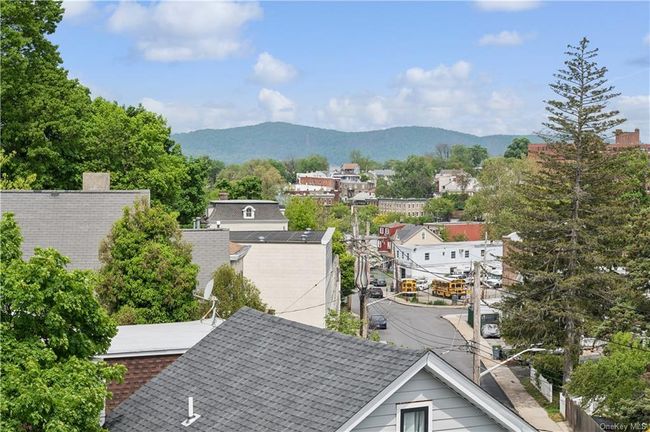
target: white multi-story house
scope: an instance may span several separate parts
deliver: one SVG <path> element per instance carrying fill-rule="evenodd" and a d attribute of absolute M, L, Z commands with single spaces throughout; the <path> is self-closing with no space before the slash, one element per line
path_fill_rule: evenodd
<path fill-rule="evenodd" d="M 440 194 L 447 192 L 448 193 L 466 193 L 470 195 L 478 191 L 479 187 L 478 181 L 463 170 L 457 169 L 452 169 L 448 170 L 444 169 L 435 175 L 436 192 Z"/>
<path fill-rule="evenodd" d="M 338 258 L 332 251 L 332 236 L 335 228 L 329 228 L 325 231 L 230 231 L 230 240 L 250 248 L 243 260 L 243 275 L 252 281 L 259 290 L 262 301 L 279 316 L 302 323 L 323 328 L 325 324 L 325 316 L 329 310 L 339 311 L 340 303 L 340 274 Z"/>
<path fill-rule="evenodd" d="M 488 241 L 487 246 L 485 241 L 465 241 L 461 242 L 448 242 L 420 245 L 410 244 L 406 245 L 393 244 L 395 257 L 398 267 L 398 278 L 425 278 L 430 281 L 437 275 L 457 275 L 471 270 L 472 263 L 484 260 L 492 273 L 501 274 L 503 249 L 503 243 L 499 241 Z"/>

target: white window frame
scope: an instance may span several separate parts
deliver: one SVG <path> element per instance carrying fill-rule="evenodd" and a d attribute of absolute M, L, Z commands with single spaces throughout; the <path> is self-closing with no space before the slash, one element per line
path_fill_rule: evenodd
<path fill-rule="evenodd" d="M 456 251 L 451 251 L 451 255 L 450 258 L 452 259 L 456 259 Z"/>
<path fill-rule="evenodd" d="M 427 251 L 424 255 L 425 262 L 426 260 L 427 262 L 430 258 L 430 253 L 428 252 Z"/>
<path fill-rule="evenodd" d="M 243 218 L 246 219 L 255 219 L 255 209 L 253 206 L 249 205 L 250 206 L 246 206 L 243 210 Z M 250 209 L 251 216 L 247 216 L 247 214 Z"/>
<path fill-rule="evenodd" d="M 432 400 L 427 400 L 423 401 L 403 403 L 396 403 L 396 432 L 401 432 L 401 411 L 407 409 L 427 407 L 428 409 L 428 421 L 427 428 L 426 432 L 433 432 L 433 404 Z"/>

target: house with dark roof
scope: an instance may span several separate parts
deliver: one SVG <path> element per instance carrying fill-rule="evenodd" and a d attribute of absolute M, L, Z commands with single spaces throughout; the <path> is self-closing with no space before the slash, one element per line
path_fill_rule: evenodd
<path fill-rule="evenodd" d="M 259 290 L 262 300 L 279 316 L 306 324 L 321 327 L 325 326 L 325 316 L 329 310 L 340 310 L 340 272 L 337 255 L 332 253 L 332 238 L 335 228 L 329 228 L 324 231 L 230 231 L 230 240 L 250 248 L 243 259 L 243 275 L 252 281 Z"/>
<path fill-rule="evenodd" d="M 210 432 L 260 431 L 275 432 L 430 432 L 435 430 L 484 432 L 499 431 L 534 432 L 533 427 L 435 354 L 400 348 L 316 328 L 244 308 L 214 330 L 110 413 L 104 426 L 111 432 L 167 431 Z"/>
<path fill-rule="evenodd" d="M 207 209 L 205 221 L 210 228 L 226 228 L 232 231 L 280 231 L 288 229 L 288 220 L 281 211 L 278 202 L 266 200 L 231 200 L 227 199 L 227 195 L 223 195 L 223 199 L 210 201 L 209 205 Z"/>
<path fill-rule="evenodd" d="M 405 224 L 402 228 L 398 229 L 392 237 L 393 243 L 402 246 L 406 245 L 410 246 L 438 244 L 443 242 L 442 238 L 435 232 L 426 226 L 422 225 Z"/>

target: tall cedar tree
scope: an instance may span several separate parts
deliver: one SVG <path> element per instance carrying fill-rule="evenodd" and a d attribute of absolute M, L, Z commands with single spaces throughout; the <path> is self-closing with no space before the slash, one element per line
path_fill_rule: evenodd
<path fill-rule="evenodd" d="M 623 255 L 623 230 L 632 210 L 620 200 L 629 184 L 617 159 L 605 153 L 605 133 L 625 121 L 617 118 L 618 111 L 606 111 L 608 101 L 617 96 L 605 78 L 607 69 L 596 64 L 597 49 L 590 49 L 588 40 L 584 39 L 576 46 L 569 46 L 565 68 L 555 74 L 557 81 L 549 86 L 560 99 L 547 101 L 548 121 L 544 124 L 551 132 L 547 139 L 550 146 L 549 154 L 543 157 L 539 171 L 532 174 L 520 188 L 524 205 L 523 216 L 517 229 L 522 240 L 508 262 L 523 275 L 523 283 L 514 286 L 504 301 L 503 334 L 509 341 L 519 345 L 542 343 L 548 346 L 564 348 L 564 381 L 568 380 L 580 351 L 580 337 L 588 327 L 605 316 L 622 284 L 621 276 L 613 270 L 622 263 Z"/>
<path fill-rule="evenodd" d="M 193 296 L 199 267 L 192 263 L 191 245 L 183 241 L 175 215 L 167 213 L 159 206 L 150 207 L 145 200 L 137 201 L 134 208 L 125 208 L 123 217 L 115 223 L 109 235 L 100 245 L 100 259 L 102 266 L 99 272 L 100 279 L 97 290 L 100 299 L 119 324 L 141 324 L 185 321 L 197 318 L 199 314 L 199 305 Z"/>

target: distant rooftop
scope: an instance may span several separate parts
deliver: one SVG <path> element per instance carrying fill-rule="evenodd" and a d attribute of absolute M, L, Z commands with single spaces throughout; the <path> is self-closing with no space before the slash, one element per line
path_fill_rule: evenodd
<path fill-rule="evenodd" d="M 253 243 L 300 243 L 321 244 L 330 230 L 326 231 L 230 231 L 230 241 L 242 244 Z"/>
<path fill-rule="evenodd" d="M 108 352 L 101 358 L 116 358 L 140 356 L 170 354 L 182 354 L 196 344 L 214 329 L 209 319 L 202 322 L 197 321 L 170 323 L 133 325 L 118 326 L 118 333 L 112 340 Z M 224 321 L 219 319 L 216 324 L 219 325 Z"/>

